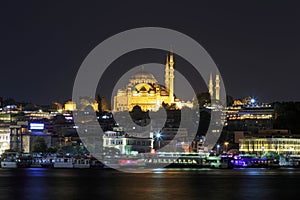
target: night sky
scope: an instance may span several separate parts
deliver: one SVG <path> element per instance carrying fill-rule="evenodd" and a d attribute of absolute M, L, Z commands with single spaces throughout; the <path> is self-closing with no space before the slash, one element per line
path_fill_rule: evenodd
<path fill-rule="evenodd" d="M 83 60 L 93 48 L 108 37 L 131 28 L 154 26 L 174 29 L 190 36 L 200 43 L 209 53 L 219 68 L 225 83 L 227 93 L 236 98 L 252 96 L 263 102 L 286 101 L 300 101 L 299 87 L 300 57 L 300 15 L 299 6 L 284 2 L 278 3 L 271 1 L 250 1 L 241 3 L 224 1 L 193 4 L 188 1 L 154 3 L 153 1 L 129 1 L 106 3 L 99 1 L 81 1 L 81 3 L 56 1 L 56 3 L 21 1 L 13 4 L 3 0 L 0 7 L 0 56 L 1 75 L 0 82 L 0 96 L 6 98 L 11 97 L 20 101 L 26 101 L 41 104 L 48 104 L 53 101 L 65 102 L 66 100 L 71 99 L 73 83 L 77 72 Z M 140 62 L 147 61 L 149 55 L 139 54 Z"/>

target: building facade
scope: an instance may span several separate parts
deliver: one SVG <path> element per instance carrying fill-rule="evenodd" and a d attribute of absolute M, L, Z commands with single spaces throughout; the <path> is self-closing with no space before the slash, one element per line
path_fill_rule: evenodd
<path fill-rule="evenodd" d="M 270 152 L 275 152 L 279 154 L 294 154 L 292 155 L 300 154 L 300 138 L 283 138 L 277 137 L 275 138 L 248 138 L 240 139 L 239 142 L 239 151 L 242 153 L 246 153 L 262 155 L 262 154 Z"/>
<path fill-rule="evenodd" d="M 4 153 L 6 149 L 7 150 L 10 149 L 10 130 L 9 125 L 1 125 L 0 128 L 0 155 Z"/>
<path fill-rule="evenodd" d="M 103 145 L 104 149 L 111 148 L 118 150 L 120 154 L 125 154 L 127 155 L 137 153 L 150 153 L 153 148 L 153 139 L 151 138 L 141 138 L 129 136 L 125 134 L 122 132 L 110 131 L 106 131 L 104 135 L 103 136 Z"/>

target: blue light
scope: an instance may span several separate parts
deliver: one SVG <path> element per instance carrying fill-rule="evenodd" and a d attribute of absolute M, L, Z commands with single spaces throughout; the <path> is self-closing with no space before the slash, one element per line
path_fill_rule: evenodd
<path fill-rule="evenodd" d="M 158 132 L 156 135 L 157 138 L 160 138 L 161 136 L 160 132 L 159 134 Z"/>
<path fill-rule="evenodd" d="M 30 123 L 30 130 L 44 130 L 44 123 Z"/>
<path fill-rule="evenodd" d="M 253 105 L 256 101 L 253 97 L 250 101 Z"/>

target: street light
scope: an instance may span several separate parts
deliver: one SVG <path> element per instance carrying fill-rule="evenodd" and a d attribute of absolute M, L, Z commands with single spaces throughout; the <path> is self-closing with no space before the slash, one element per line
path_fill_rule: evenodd
<path fill-rule="evenodd" d="M 162 135 L 160 131 L 157 131 L 155 135 L 155 139 L 157 146 L 156 144 L 157 149 L 160 149 L 160 140 L 162 139 Z"/>
<path fill-rule="evenodd" d="M 161 134 L 159 131 L 157 134 L 156 132 L 156 138 L 159 139 L 160 139 L 162 135 Z"/>
<path fill-rule="evenodd" d="M 217 154 L 220 154 L 219 148 L 220 150 L 220 145 L 218 143 L 217 145 Z"/>
<path fill-rule="evenodd" d="M 227 149 L 228 149 L 229 142 L 226 142 L 224 143 L 225 147 L 225 153 L 227 153 Z"/>

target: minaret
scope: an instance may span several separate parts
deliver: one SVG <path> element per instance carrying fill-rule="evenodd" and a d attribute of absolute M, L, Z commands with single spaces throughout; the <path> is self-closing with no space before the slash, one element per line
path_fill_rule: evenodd
<path fill-rule="evenodd" d="M 209 93 L 211 98 L 213 98 L 213 92 L 214 94 L 213 89 L 213 84 L 212 73 L 210 73 L 209 84 Z"/>
<path fill-rule="evenodd" d="M 219 86 L 220 82 L 219 76 L 217 73 L 216 78 L 215 82 L 216 84 L 215 91 L 216 89 L 215 94 L 216 92 L 215 96 L 216 94 L 215 98 L 217 102 L 218 101 L 220 100 L 220 84 Z"/>
<path fill-rule="evenodd" d="M 170 68 L 169 87 L 170 85 L 169 90 L 169 98 L 170 103 L 174 103 L 174 70 L 173 66 L 174 66 L 173 54 L 171 51 L 169 63 Z"/>
<path fill-rule="evenodd" d="M 170 86 L 169 83 L 170 79 L 169 81 L 170 77 L 169 79 L 169 59 L 167 54 L 166 60 L 165 75 L 165 86 L 168 90 Z"/>

